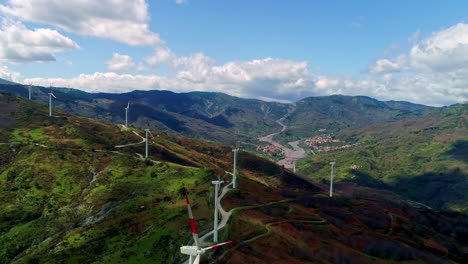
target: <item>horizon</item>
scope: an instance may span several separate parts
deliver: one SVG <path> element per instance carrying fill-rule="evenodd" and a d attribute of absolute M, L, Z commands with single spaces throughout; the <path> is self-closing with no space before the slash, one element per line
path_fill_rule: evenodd
<path fill-rule="evenodd" d="M 87 1 L 59 2 L 48 0 L 9 0 L 0 2 L 0 78 L 25 84 L 48 86 L 72 87 L 86 92 L 125 93 L 134 90 L 166 90 L 180 93 L 196 91 L 219 92 L 238 97 L 281 102 L 294 102 L 304 98 L 339 94 L 349 96 L 366 96 L 382 101 L 403 101 L 433 106 L 451 105 L 468 101 L 468 55 L 468 26 L 462 6 L 468 7 L 468 3 L 461 1 L 449 5 L 435 1 L 425 1 L 423 6 L 413 2 L 371 3 L 360 1 L 349 3 L 330 1 L 279 3 L 242 1 L 219 3 L 215 1 L 169 0 L 154 2 L 139 0 L 125 2 L 109 0 L 91 4 Z"/>
<path fill-rule="evenodd" d="M 231 95 L 227 93 L 223 92 L 213 91 L 195 91 L 179 92 L 168 90 L 133 90 L 122 92 L 98 92 L 100 91 L 88 92 L 81 89 L 70 87 L 66 87 L 52 86 L 52 88 L 57 89 L 67 89 L 76 90 L 87 93 L 92 94 L 97 94 L 101 93 L 106 94 L 128 94 L 134 92 L 155 92 L 153 91 L 162 92 L 169 92 L 179 94 L 202 93 L 210 93 L 221 94 L 247 100 L 258 100 L 266 102 L 275 102 L 283 104 L 293 104 L 308 98 L 333 97 L 331 96 L 356 97 L 364 97 L 368 98 L 382 102 L 397 102 L 408 103 L 417 105 L 421 105 L 429 107 L 446 107 L 459 104 L 464 104 L 468 103 L 468 102 L 455 103 L 448 105 L 435 106 L 415 103 L 410 101 L 398 100 L 388 99 L 390 100 L 380 100 L 376 98 L 370 96 L 364 95 L 355 95 L 335 94 L 325 95 L 309 96 L 301 98 L 295 101 L 283 101 L 273 100 L 269 101 L 251 97 L 243 97 Z M 27 84 L 15 83 L 12 85 L 19 85 L 28 86 Z M 47 86 L 40 86 L 32 85 L 38 87 L 42 87 L 43 89 L 47 89 Z M 0 78 L 0 80 L 6 80 L 1 78 Z"/>

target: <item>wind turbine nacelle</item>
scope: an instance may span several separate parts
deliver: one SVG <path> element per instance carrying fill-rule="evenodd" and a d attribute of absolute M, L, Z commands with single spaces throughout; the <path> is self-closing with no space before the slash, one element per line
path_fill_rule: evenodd
<path fill-rule="evenodd" d="M 205 252 L 202 249 L 198 250 L 199 249 L 195 246 L 181 246 L 180 249 L 181 253 L 185 255 L 195 256 Z"/>

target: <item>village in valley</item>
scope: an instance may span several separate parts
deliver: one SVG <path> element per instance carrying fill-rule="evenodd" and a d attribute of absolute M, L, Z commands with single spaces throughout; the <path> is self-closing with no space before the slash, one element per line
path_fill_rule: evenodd
<path fill-rule="evenodd" d="M 348 144 L 344 141 L 339 139 L 334 139 L 332 135 L 326 133 L 327 129 L 322 128 L 317 131 L 322 134 L 308 138 L 304 140 L 305 145 L 309 146 L 313 151 L 322 152 L 327 152 L 350 148 L 359 144 Z M 281 147 L 276 144 L 271 144 L 264 146 L 256 145 L 256 151 L 272 155 L 277 157 L 284 155 L 284 151 Z"/>

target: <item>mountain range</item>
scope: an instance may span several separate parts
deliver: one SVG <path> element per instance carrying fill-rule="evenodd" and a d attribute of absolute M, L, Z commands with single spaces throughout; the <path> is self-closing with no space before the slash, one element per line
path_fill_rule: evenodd
<path fill-rule="evenodd" d="M 152 128 L 170 132 L 189 137 L 215 141 L 232 145 L 237 141 L 255 142 L 258 137 L 280 130 L 281 126 L 275 121 L 283 118 L 284 123 L 290 127 L 288 131 L 290 137 L 303 137 L 313 135 L 314 131 L 321 128 L 337 131 L 341 129 L 402 119 L 412 116 L 415 111 L 431 107 L 406 102 L 392 101 L 384 102 L 363 96 L 344 96 L 338 95 L 306 98 L 294 103 L 265 102 L 260 100 L 239 98 L 220 93 L 201 92 L 181 93 L 176 93 L 168 91 L 135 91 L 121 94 L 99 93 L 87 93 L 79 90 L 68 88 L 56 88 L 54 92 L 57 98 L 54 102 L 57 108 L 73 114 L 111 123 L 123 123 L 125 116 L 124 108 L 130 102 L 129 121 L 131 125 L 141 128 L 146 126 L 149 121 Z M 0 84 L 0 91 L 26 97 L 28 93 L 27 86 L 6 84 Z M 44 104 L 48 103 L 48 88 L 33 86 L 33 99 Z"/>
<path fill-rule="evenodd" d="M 186 187 L 193 202 L 193 212 L 201 235 L 212 228 L 213 190 L 211 180 L 215 179 L 215 168 L 231 171 L 232 155 L 230 148 L 211 142 L 207 142 L 155 131 L 149 147 L 150 159 L 141 159 L 144 147 L 142 140 L 143 131 L 134 127 L 125 132 L 121 126 L 72 115 L 63 111 L 56 111 L 54 117 L 49 117 L 47 107 L 9 94 L 0 94 L 0 238 L 0 263 L 181 263 L 186 259 L 179 252 L 179 246 L 190 244 L 191 236 L 182 192 Z M 419 263 L 462 263 L 468 256 L 468 224 L 466 216 L 460 213 L 435 211 L 388 191 L 360 186 L 352 182 L 339 182 L 334 198 L 327 197 L 327 185 L 299 177 L 272 162 L 243 151 L 239 155 L 239 188 L 228 192 L 222 203 L 223 208 L 232 213 L 231 219 L 220 233 L 220 241 L 233 240 L 232 246 L 220 247 L 203 257 L 202 261 L 220 263 L 392 263 L 396 262 Z M 463 150 L 453 150 L 454 157 L 463 157 Z M 232 180 L 226 173 L 222 179 Z"/>

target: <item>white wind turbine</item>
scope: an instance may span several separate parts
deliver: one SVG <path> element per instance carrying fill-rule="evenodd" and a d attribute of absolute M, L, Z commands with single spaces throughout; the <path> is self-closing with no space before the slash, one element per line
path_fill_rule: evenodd
<path fill-rule="evenodd" d="M 219 195 L 220 185 L 224 183 L 228 183 L 228 181 L 224 180 L 220 180 L 219 170 L 217 168 L 216 171 L 216 175 L 218 179 L 217 181 L 212 181 L 212 185 L 213 183 L 215 186 L 215 190 L 214 197 L 215 195 L 214 208 L 214 221 L 213 238 L 213 242 L 217 243 L 218 241 L 218 213 Z"/>
<path fill-rule="evenodd" d="M 330 179 L 331 177 L 330 184 L 330 191 L 329 196 L 332 197 L 333 197 L 333 187 L 334 171 L 334 165 L 337 163 L 334 161 L 332 162 L 330 162 L 331 168 L 331 172 Z"/>
<path fill-rule="evenodd" d="M 181 253 L 187 255 L 189 255 L 189 264 L 199 264 L 201 256 L 202 255 L 208 250 L 213 249 L 226 244 L 232 243 L 232 241 L 230 241 L 218 244 L 213 245 L 209 247 L 203 248 L 201 248 L 197 229 L 196 228 L 195 220 L 194 220 L 187 192 L 187 190 L 185 190 L 185 195 L 186 201 L 189 217 L 189 221 L 191 228 L 192 235 L 194 240 L 195 246 L 184 246 L 180 247 Z"/>
<path fill-rule="evenodd" d="M 236 182 L 237 176 L 237 160 L 239 149 L 239 145 L 237 142 L 235 149 L 232 149 L 233 154 L 233 188 L 235 189 L 237 186 L 237 180 Z"/>
<path fill-rule="evenodd" d="M 49 116 L 52 116 L 52 97 L 56 98 L 52 91 L 53 90 L 52 88 L 52 84 L 50 84 L 49 100 Z"/>
<path fill-rule="evenodd" d="M 32 88 L 32 83 L 33 82 L 29 83 L 28 90 L 28 99 L 31 100 L 32 98 L 31 90 Z"/>
<path fill-rule="evenodd" d="M 149 123 L 147 123 L 148 128 L 145 129 L 145 140 L 146 138 L 145 143 L 146 143 L 145 148 L 145 157 L 147 160 L 148 156 L 148 134 L 149 136 L 150 134 L 151 138 L 155 138 L 154 137 L 151 132 L 149 128 Z"/>
<path fill-rule="evenodd" d="M 127 107 L 123 109 L 125 109 L 125 130 L 128 130 L 128 115 L 130 104 L 130 102 L 128 102 Z"/>

